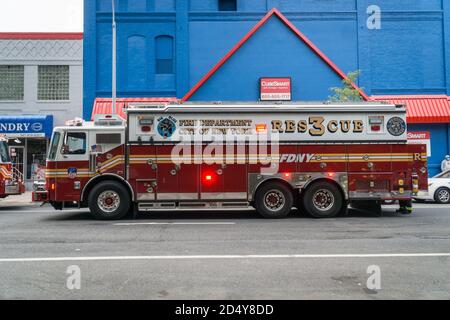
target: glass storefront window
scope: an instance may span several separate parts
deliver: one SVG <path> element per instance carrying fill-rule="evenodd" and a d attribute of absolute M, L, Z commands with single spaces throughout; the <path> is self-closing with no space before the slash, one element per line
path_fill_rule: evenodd
<path fill-rule="evenodd" d="M 9 151 L 12 164 L 15 169 L 22 174 L 24 174 L 24 167 L 25 145 L 25 140 L 27 139 L 10 139 L 8 143 L 9 147 Z"/>
<path fill-rule="evenodd" d="M 44 169 L 45 169 L 46 162 L 47 140 L 43 139 L 28 139 L 27 144 L 27 167 L 26 178 L 32 180 L 36 180 L 45 179 Z"/>
<path fill-rule="evenodd" d="M 9 151 L 6 142 L 7 141 L 1 141 L 0 139 L 0 159 L 2 163 L 6 163 L 12 161 L 10 160 Z"/>

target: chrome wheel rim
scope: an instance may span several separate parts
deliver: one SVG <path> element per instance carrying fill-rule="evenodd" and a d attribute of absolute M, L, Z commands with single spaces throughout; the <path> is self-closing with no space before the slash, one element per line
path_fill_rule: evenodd
<path fill-rule="evenodd" d="M 270 190 L 265 194 L 264 199 L 264 204 L 265 208 L 273 212 L 278 211 L 284 206 L 285 202 L 285 198 L 284 194 L 280 191 L 275 189 L 271 190 Z"/>
<path fill-rule="evenodd" d="M 326 211 L 332 208 L 335 202 L 335 199 L 333 193 L 326 189 L 321 189 L 317 191 L 316 191 L 313 196 L 313 204 L 316 209 L 320 211 Z"/>
<path fill-rule="evenodd" d="M 438 194 L 438 199 L 442 202 L 448 202 L 450 199 L 450 194 L 448 190 L 440 190 Z"/>
<path fill-rule="evenodd" d="M 109 213 L 111 213 L 115 211 L 119 208 L 120 204 L 120 197 L 117 192 L 109 190 L 103 192 L 99 195 L 97 203 L 98 203 L 98 207 L 103 211 Z"/>

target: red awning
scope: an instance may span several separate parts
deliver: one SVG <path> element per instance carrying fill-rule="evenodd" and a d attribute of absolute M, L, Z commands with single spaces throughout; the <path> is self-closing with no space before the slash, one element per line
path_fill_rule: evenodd
<path fill-rule="evenodd" d="M 389 96 L 372 96 L 370 100 L 379 101 L 387 101 L 394 104 L 406 104 L 407 110 L 407 118 L 409 123 L 450 123 L 450 97 L 445 95 L 409 95 L 405 96 L 395 95 Z"/>
<path fill-rule="evenodd" d="M 124 107 L 128 107 L 129 103 L 167 103 L 177 101 L 179 100 L 177 98 L 169 97 L 153 97 L 151 98 L 117 98 L 116 105 L 116 111 L 118 115 L 124 119 L 126 119 L 126 116 L 124 112 Z M 96 114 L 111 114 L 112 110 L 112 98 L 96 98 L 93 109 L 92 116 L 92 120 Z"/>
<path fill-rule="evenodd" d="M 370 97 L 370 100 L 375 101 L 386 101 L 395 104 L 405 104 L 407 107 L 407 118 L 409 123 L 450 123 L 450 96 L 442 95 L 410 95 L 406 96 L 396 95 L 391 95 L 389 96 L 374 96 Z M 131 103 L 166 103 L 180 101 L 176 98 L 172 97 L 154 97 L 150 98 L 117 98 L 117 114 L 125 119 L 124 107 L 126 107 Z M 95 114 L 111 114 L 112 98 L 97 98 L 94 103 L 92 118 L 93 119 Z"/>

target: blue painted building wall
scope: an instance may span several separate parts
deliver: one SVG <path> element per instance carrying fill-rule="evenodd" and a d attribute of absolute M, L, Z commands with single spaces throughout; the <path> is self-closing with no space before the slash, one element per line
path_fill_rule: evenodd
<path fill-rule="evenodd" d="M 118 97 L 175 96 L 181 98 L 272 8 L 276 7 L 344 72 L 361 69 L 359 84 L 368 95 L 403 94 L 450 94 L 450 0 L 237 0 L 237 12 L 219 12 L 218 0 L 116 0 L 118 35 Z M 259 95 L 258 80 L 261 76 L 291 76 L 293 83 L 293 100 L 325 100 L 330 95 L 329 88 L 340 84 L 340 78 L 314 54 L 276 17 L 272 17 L 246 44 L 195 93 L 191 100 L 257 100 Z M 111 97 L 111 0 L 85 0 L 84 71 L 84 118 L 90 118 L 95 97 Z M 433 156 L 430 160 L 432 171 L 446 153 L 450 153 L 448 124 L 430 125 L 411 125 L 410 130 L 432 129 Z M 162 36 L 173 40 L 173 73 L 157 73 L 160 54 L 157 38 Z M 367 10 L 370 5 L 378 5 L 381 10 L 381 30 L 370 30 L 367 26 L 368 15 Z M 162 55 L 167 58 L 167 47 Z"/>

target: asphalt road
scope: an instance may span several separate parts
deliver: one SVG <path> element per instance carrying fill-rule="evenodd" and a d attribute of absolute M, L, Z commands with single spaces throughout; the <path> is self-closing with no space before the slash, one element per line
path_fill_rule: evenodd
<path fill-rule="evenodd" d="M 352 210 L 349 216 L 322 220 L 317 220 L 304 216 L 294 216 L 281 220 L 263 220 L 251 211 L 207 212 L 171 212 L 143 214 L 136 220 L 105 222 L 92 220 L 86 211 L 55 212 L 50 207 L 8 207 L 0 205 L 0 299 L 355 299 L 450 299 L 450 207 L 430 204 L 417 205 L 413 216 L 404 216 L 394 213 L 394 207 L 385 207 L 383 217 Z M 67 274 L 69 266 L 77 266 L 81 274 L 80 289 L 68 289 L 67 280 L 75 273 Z M 377 288 L 367 287 L 368 266 L 377 266 L 380 272 Z"/>

